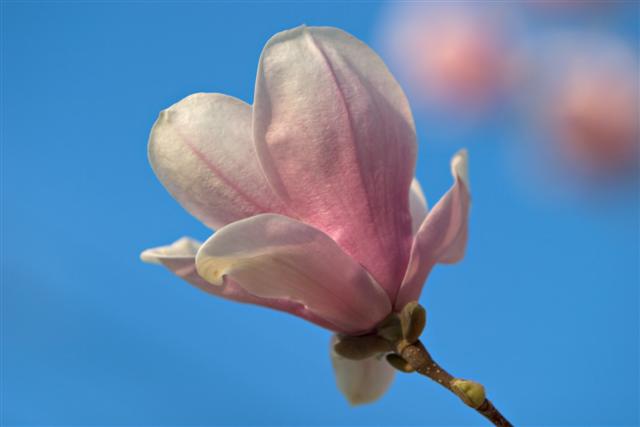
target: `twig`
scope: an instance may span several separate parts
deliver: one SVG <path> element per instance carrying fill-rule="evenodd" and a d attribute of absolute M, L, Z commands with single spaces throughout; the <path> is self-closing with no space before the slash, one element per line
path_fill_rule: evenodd
<path fill-rule="evenodd" d="M 431 356 L 420 340 L 412 344 L 402 341 L 398 343 L 396 353 L 412 366 L 415 371 L 431 379 L 451 391 L 463 400 L 464 403 L 473 408 L 496 426 L 503 427 L 512 427 L 512 425 L 489 400 L 484 397 L 484 390 L 482 386 L 476 383 L 469 381 L 456 379 L 440 366 Z"/>

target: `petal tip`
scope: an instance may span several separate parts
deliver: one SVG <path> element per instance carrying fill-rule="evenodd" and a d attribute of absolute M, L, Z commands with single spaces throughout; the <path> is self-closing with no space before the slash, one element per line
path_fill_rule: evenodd
<path fill-rule="evenodd" d="M 364 395 L 347 396 L 347 400 L 350 406 L 354 407 L 372 403 L 379 399 L 382 396 L 377 396 L 373 397 L 369 396 L 362 394 Z"/>
<path fill-rule="evenodd" d="M 187 237 L 181 237 L 173 243 L 172 242 L 171 246 L 176 252 L 185 253 L 191 255 L 195 255 L 200 247 L 201 243 L 194 239 Z"/>
<path fill-rule="evenodd" d="M 147 249 L 140 253 L 139 258 L 140 256 L 140 260 L 146 263 L 151 264 L 161 264 L 158 258 L 156 251 L 156 249 Z"/>
<path fill-rule="evenodd" d="M 162 260 L 170 258 L 174 259 L 179 258 L 186 258 L 193 257 L 197 252 L 201 244 L 199 241 L 188 237 L 182 237 L 169 245 L 150 248 L 145 250 L 140 254 L 140 258 L 143 262 L 153 264 L 162 264 Z"/>
<path fill-rule="evenodd" d="M 159 113 L 159 115 L 157 121 L 158 122 L 170 122 L 171 112 L 170 108 L 168 108 L 163 110 Z"/>
<path fill-rule="evenodd" d="M 468 172 L 468 151 L 465 149 L 461 149 L 454 155 L 451 161 L 451 172 L 455 179 L 460 178 L 469 191 L 470 187 Z"/>

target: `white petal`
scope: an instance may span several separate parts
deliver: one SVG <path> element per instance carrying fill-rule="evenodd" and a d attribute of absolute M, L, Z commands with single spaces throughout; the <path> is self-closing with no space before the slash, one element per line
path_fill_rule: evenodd
<path fill-rule="evenodd" d="M 196 258 L 197 269 L 200 275 L 211 283 L 218 285 L 224 284 L 224 280 L 233 280 L 250 293 L 263 298 L 282 298 L 301 303 L 313 312 L 337 326 L 341 330 L 353 334 L 368 331 L 390 313 L 390 302 L 385 292 L 359 264 L 349 256 L 328 236 L 315 228 L 281 215 L 263 214 L 225 226 L 212 236 L 200 249 Z"/>
<path fill-rule="evenodd" d="M 228 223 L 263 212 L 285 212 L 280 200 L 273 192 L 264 177 L 255 154 L 251 129 L 252 108 L 242 101 L 226 95 L 201 93 L 189 96 L 162 112 L 154 125 L 150 135 L 148 150 L 149 159 L 155 173 L 171 194 L 193 215 L 212 228 L 218 228 Z"/>
<path fill-rule="evenodd" d="M 140 256 L 142 261 L 152 264 L 161 264 L 161 260 L 167 259 L 194 258 L 201 244 L 199 241 L 188 237 L 182 237 L 170 245 L 157 247 L 148 249 L 142 252 Z"/>
<path fill-rule="evenodd" d="M 158 247 L 146 250 L 141 254 L 141 259 L 148 263 L 162 265 L 189 283 L 206 292 L 219 297 L 242 303 L 254 304 L 289 313 L 307 320 L 332 331 L 345 332 L 331 323 L 312 312 L 302 305 L 288 299 L 262 298 L 249 293 L 233 281 L 227 280 L 220 286 L 213 285 L 202 278 L 197 272 L 195 261 L 196 255 L 201 245 L 198 241 L 184 236 L 170 245 Z"/>
<path fill-rule="evenodd" d="M 374 401 L 380 398 L 389 388 L 395 375 L 395 369 L 390 366 L 386 361 L 383 355 L 371 357 L 363 360 L 352 360 L 344 358 L 335 353 L 333 346 L 336 339 L 334 335 L 331 341 L 331 348 L 330 353 L 336 379 L 337 385 L 340 390 L 352 405 L 366 404 Z"/>

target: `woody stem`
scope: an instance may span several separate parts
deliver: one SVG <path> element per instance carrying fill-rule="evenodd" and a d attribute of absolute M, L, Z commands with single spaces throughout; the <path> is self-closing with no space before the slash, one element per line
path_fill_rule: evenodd
<path fill-rule="evenodd" d="M 431 356 L 422 343 L 419 340 L 414 343 L 410 344 L 405 341 L 398 344 L 396 352 L 414 368 L 419 373 L 433 380 L 455 394 L 459 395 L 452 386 L 452 382 L 456 379 L 440 366 Z M 475 407 L 471 404 L 463 399 L 464 402 L 486 418 L 496 426 L 501 427 L 512 427 L 512 425 L 489 400 L 485 398 L 481 404 Z"/>

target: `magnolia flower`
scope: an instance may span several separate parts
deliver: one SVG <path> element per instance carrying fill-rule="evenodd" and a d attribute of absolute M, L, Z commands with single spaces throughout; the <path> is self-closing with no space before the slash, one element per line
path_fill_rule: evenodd
<path fill-rule="evenodd" d="M 259 61 L 253 106 L 225 94 L 193 94 L 160 113 L 150 135 L 148 152 L 152 168 L 165 187 L 191 214 L 216 231 L 204 244 L 185 237 L 170 245 L 146 250 L 140 255 L 144 261 L 161 264 L 201 290 L 224 298 L 285 311 L 340 334 L 360 335 L 371 331 L 390 314 L 401 310 L 407 302 L 417 300 L 429 271 L 437 263 L 452 263 L 462 258 L 467 236 L 467 218 L 470 200 L 464 151 L 452 158 L 453 186 L 429 213 L 419 183 L 413 178 L 417 147 L 413 119 L 404 93 L 379 57 L 362 42 L 339 29 L 323 27 L 300 27 L 276 34 L 265 46 Z M 358 361 L 342 359 L 334 353 L 334 364 L 339 386 L 353 404 L 373 401 L 386 390 L 393 376 L 392 368 L 376 357 Z"/>

